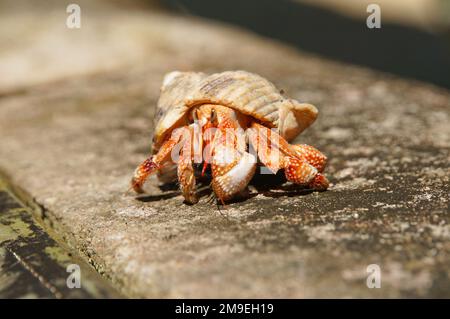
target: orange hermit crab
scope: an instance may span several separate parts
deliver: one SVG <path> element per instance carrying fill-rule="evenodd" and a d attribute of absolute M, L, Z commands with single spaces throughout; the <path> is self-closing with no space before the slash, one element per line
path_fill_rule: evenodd
<path fill-rule="evenodd" d="M 131 182 L 133 190 L 140 193 L 147 177 L 157 171 L 161 180 L 166 181 L 177 176 L 183 195 L 187 203 L 195 203 L 199 200 L 196 194 L 196 181 L 193 163 L 203 163 L 203 171 L 210 164 L 212 176 L 211 186 L 218 199 L 223 203 L 245 189 L 255 172 L 258 158 L 261 163 L 274 173 L 283 168 L 288 181 L 318 190 L 326 190 L 329 184 L 323 172 L 327 159 L 320 151 L 308 145 L 296 145 L 288 143 L 314 122 L 319 111 L 312 105 L 301 103 L 285 97 L 273 84 L 258 75 L 243 71 L 229 71 L 210 75 L 192 72 L 171 72 L 165 76 L 158 101 L 152 150 L 154 154 L 137 167 Z"/>

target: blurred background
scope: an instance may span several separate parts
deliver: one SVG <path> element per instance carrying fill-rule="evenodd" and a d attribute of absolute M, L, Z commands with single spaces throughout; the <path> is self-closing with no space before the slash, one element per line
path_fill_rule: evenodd
<path fill-rule="evenodd" d="M 338 60 L 362 65 L 408 77 L 430 82 L 450 89 L 450 0 L 444 0 L 273 0 L 235 0 L 221 1 L 199 0 L 164 0 L 172 8 L 188 14 L 197 15 L 238 25 L 263 35 L 294 45 L 300 49 Z M 368 4 L 377 3 L 381 9 L 382 29 L 367 29 L 365 21 L 370 14 L 367 11 Z"/>
<path fill-rule="evenodd" d="M 381 9 L 381 29 L 369 29 L 366 24 L 368 6 L 373 0 L 231 0 L 223 1 L 201 0 L 128 0 L 66 1 L 48 0 L 44 1 L 0 0 L 0 93 L 28 85 L 75 74 L 109 69 L 127 61 L 131 64 L 147 57 L 144 53 L 157 46 L 164 46 L 164 37 L 157 35 L 170 33 L 170 28 L 161 23 L 161 27 L 148 30 L 149 19 L 157 25 L 158 15 L 200 17 L 211 21 L 233 25 L 296 47 L 305 52 L 335 60 L 364 66 L 402 76 L 432 83 L 450 89 L 450 0 L 379 0 L 375 2 Z M 69 3 L 78 3 L 82 9 L 82 28 L 75 31 L 66 28 L 65 23 L 67 17 L 66 8 Z M 205 51 L 219 45 L 206 45 Z M 196 35 L 192 34 L 190 41 L 197 41 Z"/>

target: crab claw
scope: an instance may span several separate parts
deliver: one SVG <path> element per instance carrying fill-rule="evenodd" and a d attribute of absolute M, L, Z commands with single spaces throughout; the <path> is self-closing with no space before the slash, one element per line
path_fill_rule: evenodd
<path fill-rule="evenodd" d="M 329 186 L 329 182 L 328 180 L 323 174 L 319 173 L 318 173 L 308 185 L 308 187 L 318 191 L 323 191 L 327 190 Z"/>
<path fill-rule="evenodd" d="M 304 160 L 294 157 L 286 157 L 284 160 L 285 174 L 286 178 L 293 183 L 303 185 L 319 191 L 325 190 L 329 187 L 329 183 L 326 177 L 318 172 L 318 169 Z"/>
<path fill-rule="evenodd" d="M 309 145 L 305 144 L 299 144 L 295 145 L 292 145 L 292 147 L 299 157 L 304 159 L 310 164 L 316 168 L 320 173 L 323 172 L 324 169 L 327 163 L 327 158 L 325 155 L 315 148 Z"/>
<path fill-rule="evenodd" d="M 183 135 L 187 128 L 183 127 L 182 128 L 175 130 L 169 139 L 163 143 L 159 151 L 154 155 L 148 158 L 144 161 L 135 169 L 133 177 L 131 181 L 131 188 L 133 188 L 135 192 L 140 193 L 144 193 L 143 186 L 148 177 L 153 173 L 158 171 L 166 164 L 170 158 L 171 152 Z"/>
<path fill-rule="evenodd" d="M 146 180 L 149 175 L 155 171 L 159 169 L 159 165 L 156 164 L 153 159 L 154 158 L 153 156 L 147 159 L 138 166 L 135 171 L 133 177 L 131 181 L 131 186 L 135 192 L 139 193 L 143 193 L 144 191 L 142 187 Z"/>
<path fill-rule="evenodd" d="M 214 150 L 214 154 L 212 164 L 212 173 L 213 175 L 212 184 L 213 191 L 222 203 L 230 199 L 245 188 L 255 173 L 256 167 L 256 158 L 249 153 L 245 152 L 241 153 L 232 148 L 221 146 L 217 146 Z"/>

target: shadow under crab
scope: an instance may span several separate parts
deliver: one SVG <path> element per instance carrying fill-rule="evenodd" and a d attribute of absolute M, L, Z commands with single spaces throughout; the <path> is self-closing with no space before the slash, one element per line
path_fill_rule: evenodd
<path fill-rule="evenodd" d="M 259 195 L 266 197 L 273 198 L 304 196 L 308 195 L 316 191 L 310 188 L 304 187 L 288 182 L 282 170 L 275 174 L 261 173 L 259 167 L 248 185 L 249 187 L 243 190 L 231 199 L 226 202 L 226 204 L 232 204 L 244 202 Z M 222 202 L 215 196 L 213 191 L 210 187 L 212 176 L 210 166 L 202 176 L 202 169 L 201 165 L 195 165 L 195 175 L 197 182 L 197 190 L 196 195 L 200 200 L 204 199 L 208 202 L 222 205 Z M 182 194 L 179 188 L 178 182 L 172 182 L 168 183 L 164 183 L 158 186 L 159 190 L 164 194 L 143 194 L 136 197 L 137 200 L 143 202 L 152 202 L 174 198 Z M 185 202 L 188 205 L 193 203 Z"/>

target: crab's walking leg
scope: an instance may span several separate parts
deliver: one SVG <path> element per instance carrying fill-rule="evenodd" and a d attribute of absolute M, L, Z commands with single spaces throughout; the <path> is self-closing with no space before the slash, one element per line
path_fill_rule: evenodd
<path fill-rule="evenodd" d="M 174 131 L 170 138 L 165 142 L 157 153 L 148 158 L 137 167 L 134 173 L 133 177 L 131 181 L 131 187 L 138 193 L 143 193 L 142 187 L 149 175 L 155 172 L 162 167 L 162 165 L 170 159 L 170 155 L 173 148 L 179 141 L 183 134 L 187 128 L 183 127 Z"/>
<path fill-rule="evenodd" d="M 295 183 L 305 185 L 313 189 L 321 191 L 326 190 L 329 186 L 329 181 L 322 173 L 326 167 L 327 161 L 327 157 L 317 149 L 312 146 L 304 144 L 299 144 L 295 145 L 289 145 L 296 153 L 294 157 L 289 153 L 288 158 L 291 164 L 295 162 L 292 158 L 300 159 L 304 163 L 306 162 L 310 167 L 302 164 L 293 165 L 297 168 L 293 170 L 288 166 L 285 171 L 287 179 Z M 305 181 L 312 175 L 313 171 L 311 167 L 314 167 L 317 171 L 314 177 L 308 182 Z M 284 139 L 283 140 L 287 145 L 288 143 Z"/>
<path fill-rule="evenodd" d="M 317 169 L 304 160 L 296 157 L 285 156 L 282 161 L 285 171 L 285 175 L 288 180 L 296 184 L 303 185 L 313 189 L 321 191 L 327 189 L 329 185 L 327 178 L 323 174 L 319 173 Z"/>
<path fill-rule="evenodd" d="M 294 144 L 292 146 L 298 155 L 302 157 L 305 160 L 311 165 L 315 167 L 320 173 L 323 172 L 324 169 L 327 163 L 327 157 L 322 153 L 318 150 L 312 146 L 304 144 Z"/>
<path fill-rule="evenodd" d="M 321 173 L 326 163 L 326 157 L 314 148 L 309 146 L 297 146 L 291 145 L 283 138 L 273 131 L 257 123 L 253 123 L 248 134 L 250 142 L 257 152 L 261 162 L 275 173 L 279 169 L 284 168 L 286 177 L 290 181 L 297 184 L 304 185 L 317 190 L 324 190 L 328 188 L 329 184 L 328 180 Z"/>
<path fill-rule="evenodd" d="M 249 153 L 245 152 L 242 153 L 234 148 L 217 145 L 214 149 L 212 163 L 211 167 L 213 176 L 211 185 L 215 194 L 222 203 L 230 199 L 235 195 L 244 190 L 255 173 L 256 165 L 256 158 Z"/>
<path fill-rule="evenodd" d="M 218 123 L 217 120 L 217 116 L 213 107 L 210 112 L 210 117 L 202 128 L 202 137 L 201 141 L 204 146 L 203 152 L 203 166 L 201 174 L 203 177 L 207 167 L 211 163 L 212 152 L 212 147 L 214 138 L 217 128 Z"/>
<path fill-rule="evenodd" d="M 249 143 L 257 153 L 259 159 L 267 168 L 271 170 L 273 174 L 276 174 L 278 170 L 283 168 L 281 161 L 282 155 L 277 146 L 274 146 L 271 139 L 271 131 L 266 128 L 265 127 L 255 123 L 253 123 L 251 127 L 247 130 L 247 134 Z"/>
<path fill-rule="evenodd" d="M 183 146 L 180 153 L 177 170 L 178 178 L 181 190 L 186 202 L 192 204 L 198 203 L 198 198 L 196 194 L 196 183 L 192 161 L 192 139 L 190 134 L 189 137 L 183 138 L 184 142 Z"/>

